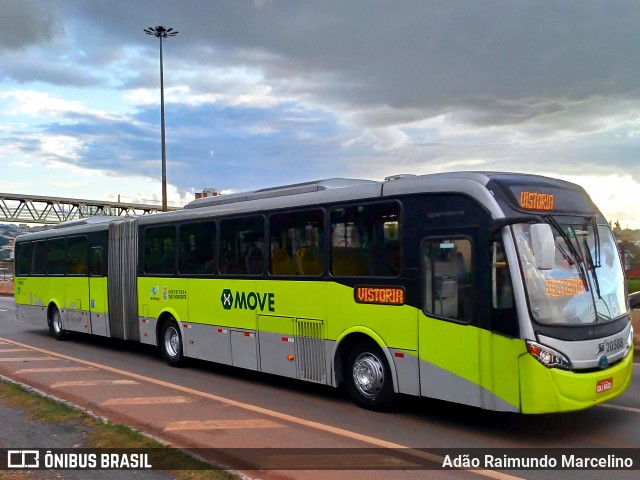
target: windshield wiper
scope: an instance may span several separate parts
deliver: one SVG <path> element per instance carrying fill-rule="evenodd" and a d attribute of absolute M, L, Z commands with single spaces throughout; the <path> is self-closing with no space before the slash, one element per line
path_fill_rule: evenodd
<path fill-rule="evenodd" d="M 594 243 L 595 261 L 594 268 L 601 268 L 601 248 L 599 232 L 597 221 L 595 215 L 592 219 L 592 226 L 594 234 Z"/>
<path fill-rule="evenodd" d="M 589 286 L 588 284 L 586 272 L 584 268 L 585 262 L 583 257 L 573 244 L 567 234 L 553 217 L 549 215 L 544 218 L 557 230 L 567 246 L 570 252 L 577 261 L 578 265 L 578 273 L 584 285 L 585 291 L 589 291 Z M 560 250 L 562 254 L 562 249 L 560 249 Z"/>
<path fill-rule="evenodd" d="M 600 265 L 596 265 L 590 251 L 588 243 L 585 238 L 583 241 L 586 253 L 590 271 L 591 271 L 595 286 L 597 295 L 599 299 L 603 300 L 600 292 L 600 288 L 598 278 L 596 271 L 596 268 L 600 267 Z"/>

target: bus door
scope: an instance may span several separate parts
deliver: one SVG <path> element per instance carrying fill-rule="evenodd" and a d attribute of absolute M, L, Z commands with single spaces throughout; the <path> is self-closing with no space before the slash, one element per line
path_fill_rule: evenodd
<path fill-rule="evenodd" d="M 477 234 L 475 229 L 456 229 L 454 234 L 439 229 L 436 235 L 424 238 L 420 246 L 420 273 L 422 296 L 422 309 L 419 324 L 419 346 L 421 395 L 477 406 L 482 406 L 482 397 L 480 373 L 480 331 L 477 327 L 478 322 L 476 308 L 478 276 L 476 269 L 476 244 Z"/>
<path fill-rule="evenodd" d="M 91 332 L 96 335 L 109 336 L 108 309 L 107 284 L 107 273 L 106 250 L 104 244 L 90 244 L 89 281 L 89 305 Z"/>

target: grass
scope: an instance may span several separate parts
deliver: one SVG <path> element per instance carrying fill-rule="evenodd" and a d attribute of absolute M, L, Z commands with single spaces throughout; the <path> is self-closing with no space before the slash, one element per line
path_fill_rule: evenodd
<path fill-rule="evenodd" d="M 78 421 L 90 429 L 82 448 L 121 449 L 125 444 L 127 449 L 139 451 L 149 449 L 168 449 L 169 447 L 125 425 L 105 423 L 88 415 L 87 413 L 56 401 L 46 398 L 24 389 L 18 385 L 0 381 L 0 403 L 8 407 L 22 410 L 30 420 L 51 423 L 61 423 L 73 421 Z M 185 452 L 177 449 L 170 449 L 171 466 L 178 469 L 169 471 L 178 480 L 237 480 L 237 476 L 223 470 L 211 470 L 212 466 L 191 456 Z M 162 465 L 162 458 L 167 459 L 168 455 L 164 453 L 154 456 L 153 464 L 157 467 Z"/>
<path fill-rule="evenodd" d="M 18 385 L 2 382 L 0 382 L 0 401 L 6 406 L 23 410 L 29 419 L 49 423 L 61 423 L 77 419 L 82 419 L 87 415 L 80 411 L 58 402 L 51 401 L 26 391 Z"/>
<path fill-rule="evenodd" d="M 627 281 L 628 291 L 629 293 L 633 293 L 639 291 L 640 291 L 640 279 L 628 279 Z"/>

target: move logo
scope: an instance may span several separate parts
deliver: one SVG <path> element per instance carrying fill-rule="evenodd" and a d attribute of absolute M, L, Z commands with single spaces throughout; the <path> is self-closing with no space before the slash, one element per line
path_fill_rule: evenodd
<path fill-rule="evenodd" d="M 238 291 L 234 292 L 230 289 L 224 289 L 220 297 L 222 306 L 225 310 L 231 310 L 232 308 L 275 312 L 275 293 L 244 292 Z"/>

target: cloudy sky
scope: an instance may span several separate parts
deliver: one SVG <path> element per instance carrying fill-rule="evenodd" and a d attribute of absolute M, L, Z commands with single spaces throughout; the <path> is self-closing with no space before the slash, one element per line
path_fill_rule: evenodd
<path fill-rule="evenodd" d="M 144 34 L 142 28 L 163 25 L 180 33 L 164 43 L 165 90 L 169 199 L 174 205 L 192 199 L 194 192 L 210 186 L 222 191 L 237 191 L 337 176 L 376 179 L 398 173 L 425 173 L 455 170 L 500 170 L 538 173 L 571 180 L 584 186 L 609 219 L 640 229 L 640 64 L 635 53 L 640 45 L 640 3 L 627 1 L 411 0 L 0 0 L 0 192 L 87 198 L 160 201 L 160 143 L 159 40 Z"/>

